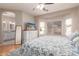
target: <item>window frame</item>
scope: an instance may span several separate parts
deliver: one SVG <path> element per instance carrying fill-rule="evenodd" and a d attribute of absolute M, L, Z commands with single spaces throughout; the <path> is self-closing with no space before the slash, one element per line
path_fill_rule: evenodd
<path fill-rule="evenodd" d="M 72 18 L 68 18 L 65 20 L 65 35 L 69 36 L 67 35 L 70 35 L 72 32 Z M 68 19 L 69 20 L 70 19 L 71 21 L 71 23 L 69 24 L 66 23 Z M 70 30 L 66 30 L 69 28 L 71 27 L 71 32 Z"/>

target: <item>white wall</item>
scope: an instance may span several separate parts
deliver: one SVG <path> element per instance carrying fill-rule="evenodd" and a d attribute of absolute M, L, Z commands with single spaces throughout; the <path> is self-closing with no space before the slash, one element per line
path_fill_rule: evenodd
<path fill-rule="evenodd" d="M 0 43 L 1 43 L 3 38 L 2 35 L 3 34 L 2 31 L 2 19 L 1 21 L 2 16 L 1 18 L 2 12 L 0 12 Z"/>
<path fill-rule="evenodd" d="M 22 15 L 22 19 L 23 23 L 22 24 L 24 30 L 24 24 L 27 23 L 35 23 L 35 20 L 33 16 L 29 15 L 28 14 L 23 12 Z"/>
<path fill-rule="evenodd" d="M 47 14 L 38 16 L 35 16 L 38 18 L 36 18 L 38 21 L 38 25 L 40 21 L 50 22 L 58 20 L 61 20 L 62 22 L 62 35 L 66 34 L 65 33 L 65 28 L 64 27 L 65 23 L 65 19 L 69 17 L 72 18 L 72 24 L 73 22 L 72 27 L 72 32 L 78 31 L 79 33 L 79 7 L 77 7 L 69 9 L 65 10 L 59 11 L 52 13 Z"/>
<path fill-rule="evenodd" d="M 79 33 L 79 8 L 75 10 L 75 13 L 74 11 L 72 17 L 73 19 L 73 23 L 72 21 L 73 25 L 73 32 L 78 31 Z"/>
<path fill-rule="evenodd" d="M 21 25 L 22 26 L 22 30 L 24 30 L 24 23 L 30 22 L 31 23 L 35 23 L 35 21 L 34 17 L 22 11 L 14 11 L 14 12 L 16 15 L 16 20 L 15 18 L 16 25 Z"/>

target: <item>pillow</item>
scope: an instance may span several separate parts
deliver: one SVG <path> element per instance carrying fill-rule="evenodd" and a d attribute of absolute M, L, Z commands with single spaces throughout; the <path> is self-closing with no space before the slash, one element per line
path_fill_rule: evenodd
<path fill-rule="evenodd" d="M 72 42 L 73 42 L 73 46 L 75 49 L 74 50 L 78 55 L 79 53 L 79 36 L 78 36 L 74 38 Z"/>
<path fill-rule="evenodd" d="M 74 38 L 73 41 L 74 42 L 79 42 L 79 36 L 78 36 Z"/>
<path fill-rule="evenodd" d="M 79 46 L 79 36 L 75 37 L 73 40 L 73 42 L 76 48 L 77 47 Z"/>
<path fill-rule="evenodd" d="M 73 39 L 77 37 L 78 35 L 79 37 L 79 32 L 76 32 L 72 33 L 69 37 L 69 38 L 72 42 L 73 40 Z"/>

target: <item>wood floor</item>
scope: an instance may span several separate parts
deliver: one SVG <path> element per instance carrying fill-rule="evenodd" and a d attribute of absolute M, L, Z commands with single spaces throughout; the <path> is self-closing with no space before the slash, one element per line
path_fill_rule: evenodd
<path fill-rule="evenodd" d="M 21 47 L 21 45 L 11 44 L 7 45 L 0 45 L 0 56 L 5 56 L 10 52 L 16 49 L 17 48 Z"/>

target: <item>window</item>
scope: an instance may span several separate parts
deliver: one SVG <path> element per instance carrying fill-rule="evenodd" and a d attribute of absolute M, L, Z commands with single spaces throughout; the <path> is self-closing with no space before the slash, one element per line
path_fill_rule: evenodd
<path fill-rule="evenodd" d="M 15 23 L 10 21 L 9 24 L 10 27 L 9 28 L 10 31 L 14 31 L 15 29 Z"/>
<path fill-rule="evenodd" d="M 7 29 L 6 21 L 2 21 L 2 27 L 3 31 L 6 31 Z"/>
<path fill-rule="evenodd" d="M 70 18 L 66 19 L 65 24 L 66 33 L 64 34 L 69 35 L 72 33 L 72 20 L 73 19 Z"/>
<path fill-rule="evenodd" d="M 42 35 L 46 33 L 46 23 L 44 22 L 40 22 L 39 26 L 40 26 L 39 34 Z"/>
<path fill-rule="evenodd" d="M 15 30 L 15 13 L 6 11 L 2 13 L 2 18 L 3 24 L 2 25 L 3 31 L 8 31 L 13 30 L 11 31 Z"/>

